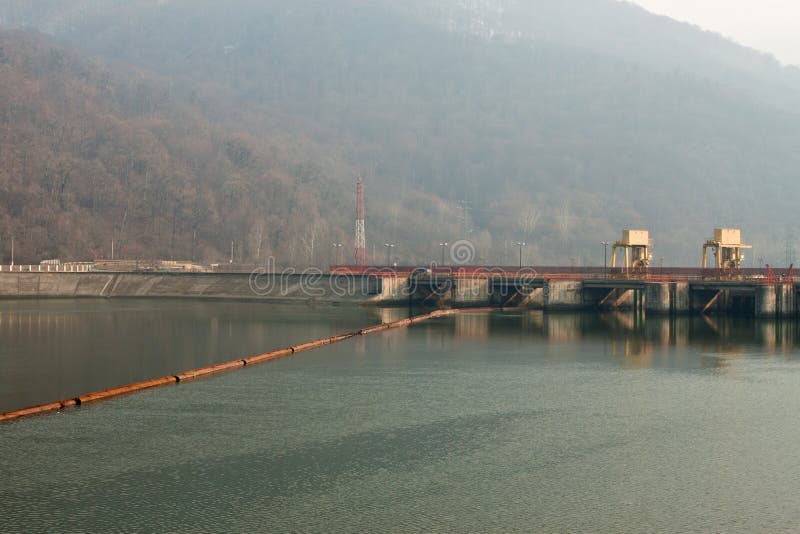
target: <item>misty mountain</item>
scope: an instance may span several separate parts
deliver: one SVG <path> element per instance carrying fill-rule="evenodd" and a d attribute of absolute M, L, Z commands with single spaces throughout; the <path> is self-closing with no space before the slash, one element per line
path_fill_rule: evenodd
<path fill-rule="evenodd" d="M 602 262 L 601 240 L 613 240 L 623 226 L 650 228 L 658 255 L 668 263 L 698 264 L 700 245 L 715 225 L 742 226 L 745 236 L 769 262 L 782 258 L 783 241 L 794 232 L 793 208 L 799 165 L 800 117 L 797 113 L 798 70 L 697 28 L 651 14 L 633 5 L 607 0 L 580 0 L 411 2 L 294 0 L 217 2 L 180 0 L 94 1 L 77 2 L 8 2 L 0 10 L 0 19 L 8 26 L 29 26 L 50 34 L 62 45 L 111 62 L 116 70 L 142 69 L 168 81 L 170 106 L 187 105 L 228 135 L 244 135 L 255 144 L 280 137 L 305 139 L 326 154 L 298 151 L 293 158 L 318 171 L 319 182 L 341 188 L 326 201 L 316 185 L 306 189 L 316 208 L 307 214 L 307 223 L 336 228 L 343 240 L 351 233 L 353 175 L 363 173 L 368 185 L 368 239 L 374 242 L 397 241 L 407 262 L 437 258 L 436 242 L 468 237 L 478 244 L 478 256 L 489 262 L 514 262 L 510 243 L 525 238 L 532 263 Z M 287 254 L 304 230 L 300 222 L 274 238 L 273 247 Z M 280 210 L 278 197 L 263 210 Z M 216 247 L 230 238 L 219 235 Z M 465 199 L 466 215 L 457 208 Z M 253 177 L 254 190 L 263 186 Z"/>
<path fill-rule="evenodd" d="M 538 43 L 552 43 L 639 64 L 646 68 L 663 72 L 680 71 L 711 79 L 775 104 L 797 105 L 800 86 L 800 67 L 782 67 L 771 55 L 741 46 L 717 34 L 662 16 L 657 16 L 632 3 L 616 0 L 458 0 L 451 2 L 432 0 L 411 0 L 404 4 L 410 12 L 421 15 L 421 19 L 439 21 L 452 30 L 469 32 L 495 40 L 499 39 L 527 42 L 534 46 Z"/>

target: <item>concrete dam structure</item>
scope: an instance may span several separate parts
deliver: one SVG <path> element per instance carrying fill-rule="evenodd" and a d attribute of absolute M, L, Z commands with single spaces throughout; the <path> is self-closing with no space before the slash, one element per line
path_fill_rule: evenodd
<path fill-rule="evenodd" d="M 193 298 L 216 299 L 253 299 L 312 302 L 365 302 L 380 294 L 381 283 L 379 278 L 365 277 L 336 276 L 316 273 L 306 274 L 214 273 L 157 273 L 141 272 L 121 273 L 93 272 L 0 272 L 0 298 Z"/>
<path fill-rule="evenodd" d="M 441 281 L 418 279 L 410 283 L 410 299 L 414 302 L 422 302 L 441 306 L 464 307 L 481 306 L 537 308 L 547 311 L 628 310 L 664 315 L 713 314 L 749 315 L 759 317 L 795 317 L 798 313 L 798 285 L 792 282 L 783 282 L 736 280 L 709 280 L 661 281 L 646 276 L 638 279 L 605 277 L 591 278 L 563 278 L 545 277 L 522 281 L 499 277 L 478 279 L 457 278 L 446 284 Z M 392 300 L 392 295 L 384 294 L 385 300 Z M 450 286 L 448 291 L 441 290 L 444 284 Z"/>
<path fill-rule="evenodd" d="M 31 272 L 0 272 L 0 298 L 189 298 L 342 303 L 443 308 L 470 308 L 485 307 L 542 309 L 546 311 L 629 310 L 658 314 L 734 314 L 761 317 L 795 317 L 798 312 L 798 285 L 790 278 L 775 280 L 754 275 L 733 280 L 718 276 L 632 276 L 586 270 L 582 273 L 522 274 L 513 270 L 488 272 L 480 269 L 462 269 L 458 271 L 424 272 L 382 271 L 378 272 L 322 274 L 318 272 L 297 274 L 237 273 L 193 273 Z"/>

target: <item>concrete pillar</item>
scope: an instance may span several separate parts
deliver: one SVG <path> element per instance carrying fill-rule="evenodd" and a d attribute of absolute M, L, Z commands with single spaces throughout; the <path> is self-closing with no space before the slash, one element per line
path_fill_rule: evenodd
<path fill-rule="evenodd" d="M 774 285 L 768 284 L 756 286 L 755 297 L 755 317 L 775 317 L 777 310 L 777 306 L 776 289 Z"/>
<path fill-rule="evenodd" d="M 647 283 L 645 287 L 646 299 L 646 312 L 649 314 L 669 314 L 671 311 L 671 292 L 670 283 Z"/>
<path fill-rule="evenodd" d="M 379 299 L 380 301 L 388 303 L 407 303 L 409 298 L 408 289 L 408 277 L 393 277 L 385 277 L 381 278 L 381 291 Z"/>
<path fill-rule="evenodd" d="M 535 309 L 542 309 L 544 305 L 544 292 L 542 288 L 535 288 L 524 300 L 528 308 Z"/>
<path fill-rule="evenodd" d="M 793 285 L 788 285 L 782 284 L 777 286 L 776 287 L 776 315 L 787 318 L 790 317 L 794 317 L 796 312 L 795 301 L 795 293 Z"/>
<path fill-rule="evenodd" d="M 579 281 L 553 280 L 546 280 L 543 291 L 544 297 L 543 305 L 545 310 L 579 310 L 584 308 L 582 293 L 582 283 Z"/>
<path fill-rule="evenodd" d="M 489 305 L 489 279 L 460 279 L 454 280 L 454 286 L 452 305 L 458 307 L 480 307 Z"/>
<path fill-rule="evenodd" d="M 671 301 L 672 313 L 678 315 L 689 314 L 691 310 L 690 301 L 690 288 L 688 282 L 678 282 L 671 284 Z"/>

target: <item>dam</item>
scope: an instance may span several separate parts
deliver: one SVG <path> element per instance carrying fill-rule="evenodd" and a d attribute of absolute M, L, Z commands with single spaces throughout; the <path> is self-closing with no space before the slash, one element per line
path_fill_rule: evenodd
<path fill-rule="evenodd" d="M 543 309 L 547 312 L 595 310 L 631 310 L 654 314 L 724 314 L 787 318 L 797 316 L 799 284 L 795 282 L 791 270 L 744 269 L 734 274 L 718 269 L 663 269 L 657 272 L 633 273 L 619 269 L 555 267 L 530 267 L 382 268 L 333 266 L 330 274 L 318 271 L 271 273 L 259 271 L 249 272 L 182 273 L 170 272 L 42 272 L 17 266 L 19 270 L 10 271 L 7 266 L 0 273 L 0 298 L 182 298 L 278 301 L 315 303 L 452 308 L 486 307 Z"/>

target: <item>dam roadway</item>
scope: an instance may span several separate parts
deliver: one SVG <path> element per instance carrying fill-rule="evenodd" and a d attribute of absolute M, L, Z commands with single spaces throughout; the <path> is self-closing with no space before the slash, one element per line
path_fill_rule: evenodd
<path fill-rule="evenodd" d="M 795 283 L 791 270 L 745 269 L 735 272 L 710 269 L 652 269 L 648 272 L 636 273 L 615 269 L 563 267 L 491 267 L 399 268 L 332 266 L 329 274 L 316 270 L 267 273 L 262 271 L 194 273 L 168 272 L 48 272 L 36 266 L 16 266 L 12 271 L 5 265 L 0 272 L 0 298 L 183 298 L 285 301 L 324 303 L 427 306 L 440 308 L 459 307 L 520 307 L 550 311 L 568 311 L 600 309 L 640 311 L 657 314 L 737 314 L 761 317 L 797 317 L 799 284 Z"/>

